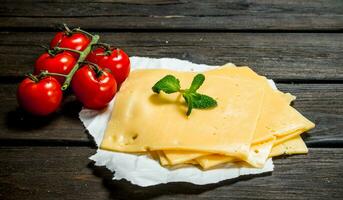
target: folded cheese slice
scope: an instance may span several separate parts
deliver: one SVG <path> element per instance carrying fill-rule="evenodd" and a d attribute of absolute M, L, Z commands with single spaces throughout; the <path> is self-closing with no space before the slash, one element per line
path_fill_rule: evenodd
<path fill-rule="evenodd" d="M 269 157 L 273 157 L 282 155 L 287 154 L 285 155 L 297 154 L 301 154 L 308 153 L 308 149 L 306 145 L 302 139 L 300 135 L 296 135 L 296 136 L 279 144 L 274 146 L 269 156 Z"/>
<path fill-rule="evenodd" d="M 165 150 L 163 154 L 164 158 L 160 158 L 160 162 L 165 164 L 166 165 L 175 165 L 185 163 L 200 157 L 208 155 L 211 155 L 211 153 L 205 152 L 194 151 L 176 150 Z M 162 160 L 164 161 L 161 161 Z"/>
<path fill-rule="evenodd" d="M 305 118 L 293 108 L 289 106 L 289 103 L 296 98 L 289 94 L 282 93 L 270 87 L 266 91 L 265 100 L 263 104 L 262 110 L 254 136 L 254 144 L 257 144 L 269 139 L 273 135 L 279 136 L 276 144 L 286 140 L 311 128 L 313 128 L 314 124 Z M 224 75 L 241 79 L 250 79 L 267 84 L 268 84 L 265 78 L 258 75 L 249 68 L 247 67 L 223 67 L 218 69 L 206 72 L 206 74 L 220 75 Z M 165 155 L 170 164 L 176 164 L 200 157 L 202 157 L 197 160 L 200 164 L 206 162 L 208 153 L 194 152 L 182 152 L 172 151 L 174 152 L 165 151 Z M 255 166 L 262 166 L 264 161 L 266 160 L 269 154 L 266 149 L 270 150 L 271 144 L 262 146 L 261 145 L 257 145 L 257 147 L 252 146 L 252 150 L 249 157 L 246 161 Z M 226 160 L 231 160 L 228 158 L 224 158 L 225 156 L 216 155 L 214 156 L 208 156 L 213 163 L 216 158 L 218 163 L 227 162 Z M 258 150 L 258 147 L 265 147 L 265 149 Z M 253 154 L 256 150 L 260 154 Z M 280 137 L 281 136 L 287 136 L 285 137 Z"/>
<path fill-rule="evenodd" d="M 271 143 L 265 144 L 265 148 L 261 148 L 258 144 L 253 145 L 249 155 L 251 156 L 246 161 L 250 164 L 257 167 L 261 166 L 263 164 L 262 160 L 271 155 L 274 156 L 281 155 L 280 151 L 283 151 L 289 154 L 293 153 L 307 153 L 307 149 L 306 146 L 299 135 L 304 132 L 312 128 L 313 128 L 313 123 L 309 122 L 305 120 L 304 127 L 300 129 L 286 135 L 280 137 L 276 137 L 276 140 Z M 193 152 L 192 154 L 195 155 L 198 153 L 198 158 L 191 158 L 196 160 L 204 169 L 212 168 L 221 164 L 232 161 L 237 159 L 226 156 L 220 155 L 212 155 L 204 154 L 203 156 L 199 156 L 199 152 Z M 179 157 L 183 157 L 185 159 L 182 161 L 187 161 L 189 157 L 187 152 L 182 156 L 181 152 L 177 152 L 179 153 Z M 254 155 L 254 150 L 257 150 L 259 154 Z M 269 151 L 271 146 L 273 146 L 272 153 Z M 173 164 L 172 161 L 168 163 Z M 285 150 L 289 149 L 289 151 Z"/>
<path fill-rule="evenodd" d="M 261 114 L 256 128 L 256 132 L 254 136 L 253 144 L 257 144 L 266 140 L 272 135 L 277 136 L 282 136 L 287 135 L 293 133 L 298 130 L 306 131 L 314 127 L 314 124 L 307 119 L 303 116 L 295 109 L 289 105 L 290 103 L 295 97 L 289 94 L 285 94 L 279 91 L 275 88 L 270 87 L 266 78 L 257 74 L 252 70 L 248 67 L 225 67 L 225 64 L 224 67 L 206 72 L 205 74 L 210 75 L 212 74 L 217 75 L 222 75 L 245 80 L 253 80 L 259 83 L 266 85 L 265 97 L 265 101 L 263 105 Z"/>
<path fill-rule="evenodd" d="M 201 166 L 205 166 L 204 162 L 205 163 L 212 162 L 212 166 L 216 162 L 219 164 L 233 160 L 238 160 L 242 158 L 235 158 L 230 156 L 226 156 L 214 154 L 192 151 L 173 150 L 175 151 L 164 151 L 163 158 L 160 159 L 164 165 L 176 165 L 186 163 L 190 161 L 195 159 Z M 265 163 L 272 148 L 275 139 L 274 139 L 261 143 L 253 145 L 250 150 L 247 158 L 243 160 L 253 166 L 258 167 L 262 167 Z M 210 159 L 210 161 L 206 160 Z"/>
<path fill-rule="evenodd" d="M 215 98 L 218 102 L 218 106 L 212 109 L 202 110 L 194 110 L 189 118 L 185 114 L 187 108 L 182 98 L 177 94 L 155 94 L 151 91 L 151 87 L 160 79 L 167 74 L 172 74 L 179 78 L 182 86 L 189 86 L 196 73 L 177 72 L 168 70 L 137 70 L 128 78 L 117 95 L 112 115 L 105 133 L 101 146 L 102 149 L 126 152 L 144 152 L 148 150 L 188 150 L 223 154 L 238 157 L 244 159 L 248 158 L 253 135 L 261 109 L 264 96 L 265 86 L 248 80 L 231 79 L 226 77 L 212 76 L 206 76 L 206 80 L 198 92 L 206 94 Z"/>
<path fill-rule="evenodd" d="M 238 68 L 231 64 L 229 64 L 217 69 L 212 70 L 204 72 L 205 75 L 216 76 L 228 77 L 232 78 L 236 78 L 239 80 L 249 80 L 254 82 L 258 85 L 263 85 L 268 91 L 269 87 L 267 80 L 263 77 L 259 76 L 253 72 L 247 69 L 250 69 L 242 67 Z M 190 160 L 194 159 L 198 157 L 202 157 L 211 153 L 206 152 L 178 151 L 173 151 L 164 151 L 165 156 L 171 165 L 179 164 L 184 162 Z M 274 137 L 271 133 L 260 128 L 255 129 L 254 134 L 253 142 L 256 143 L 260 142 L 269 141 L 273 139 Z M 268 106 L 268 102 L 264 101 L 262 108 L 261 116 L 265 110 L 264 107 Z M 249 153 L 256 156 L 257 156 L 254 150 Z M 268 154 L 262 156 L 266 161 Z M 254 163 L 257 161 L 247 160 L 250 163 Z M 248 158 L 252 159 L 256 157 L 250 156 Z M 263 151 L 260 151 L 260 155 Z M 264 114 L 267 115 L 268 113 Z"/>
<path fill-rule="evenodd" d="M 308 151 L 306 145 L 302 139 L 299 135 L 294 136 L 296 137 L 287 140 L 280 144 L 273 146 L 269 155 L 269 157 L 273 157 L 282 155 L 286 154 L 288 154 L 286 155 L 307 153 Z M 200 166 L 205 170 L 218 167 L 226 163 L 239 161 L 240 160 L 233 157 L 214 154 L 212 154 L 207 156 L 201 157 L 195 159 Z"/>

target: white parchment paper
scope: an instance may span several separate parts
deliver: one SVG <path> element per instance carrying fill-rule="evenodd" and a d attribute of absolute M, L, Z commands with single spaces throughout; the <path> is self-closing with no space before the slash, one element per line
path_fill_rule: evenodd
<path fill-rule="evenodd" d="M 113 179 L 115 180 L 126 179 L 132 183 L 143 187 L 172 182 L 187 182 L 199 185 L 214 183 L 216 183 L 223 180 L 235 178 L 242 175 L 257 174 L 268 172 L 273 170 L 273 164 L 272 159 L 268 159 L 264 167 L 260 169 L 247 167 L 242 167 L 232 164 L 226 165 L 221 168 L 204 171 L 194 166 L 189 166 L 176 169 L 170 169 L 163 167 L 156 161 L 145 155 L 137 155 L 125 153 L 107 151 L 98 149 L 96 154 L 89 158 L 94 161 L 96 166 L 104 166 L 113 172 L 114 172 Z M 155 69 L 157 68 L 170 69 L 182 71 L 203 71 L 215 68 L 219 66 L 212 66 L 201 64 L 195 64 L 188 61 L 171 58 L 162 58 L 158 59 L 154 58 L 138 57 L 131 57 L 131 70 L 142 69 Z M 99 111 L 84 109 L 79 113 L 79 117 L 82 122 L 94 139 L 98 147 L 101 142 L 108 122 L 110 118 L 115 101 L 115 98 L 106 109 Z M 274 81 L 270 80 L 270 84 L 275 87 Z"/>

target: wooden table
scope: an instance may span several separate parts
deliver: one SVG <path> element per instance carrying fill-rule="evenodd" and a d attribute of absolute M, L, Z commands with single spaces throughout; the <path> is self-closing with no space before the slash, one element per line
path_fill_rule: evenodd
<path fill-rule="evenodd" d="M 343 32 L 343 0 L 300 0 L 280 1 L 274 0 L 252 1 L 220 1 L 152 0 L 148 1 L 132 0 L 104 0 L 46 1 L 34 4 L 24 0 L 1 1 L 0 12 L 0 155 L 0 199 L 145 199 L 149 198 L 164 199 L 188 198 L 193 199 L 233 199 L 237 198 L 256 199 L 343 199 Z M 137 187 L 125 181 L 112 181 L 110 172 L 103 168 L 95 167 L 88 157 L 95 153 L 96 146 L 78 119 L 81 106 L 69 93 L 59 113 L 43 119 L 31 117 L 18 108 L 16 101 L 16 88 L 25 73 L 31 72 L 35 60 L 43 51 L 38 45 L 48 43 L 54 35 L 55 25 L 63 22 L 100 34 L 102 39 L 124 49 L 131 55 L 155 57 L 172 57 L 189 60 L 193 62 L 219 65 L 228 62 L 250 66 L 259 73 L 275 80 L 282 91 L 294 93 L 297 97 L 294 107 L 316 123 L 317 127 L 303 137 L 310 148 L 310 154 L 276 158 L 274 172 L 256 177 L 247 177 L 206 186 L 198 186 L 182 183 L 176 183 L 146 188 Z"/>

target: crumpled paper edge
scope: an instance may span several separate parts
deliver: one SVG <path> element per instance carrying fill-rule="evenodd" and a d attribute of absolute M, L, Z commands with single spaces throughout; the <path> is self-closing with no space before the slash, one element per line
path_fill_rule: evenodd
<path fill-rule="evenodd" d="M 260 169 L 256 168 L 244 167 L 239 168 L 234 166 L 234 164 L 230 164 L 224 167 L 210 170 L 204 171 L 194 166 L 188 166 L 176 169 L 170 169 L 163 167 L 155 160 L 146 155 L 137 155 L 125 153 L 107 151 L 98 149 L 96 153 L 88 159 L 95 161 L 95 166 L 104 166 L 115 173 L 112 180 L 118 180 L 125 179 L 136 185 L 144 187 L 171 182 L 188 182 L 198 185 L 213 184 L 225 180 L 239 177 L 243 175 L 258 174 L 273 171 L 274 166 L 271 158 L 268 159 L 264 167 Z M 181 71 L 203 71 L 217 68 L 219 66 L 210 66 L 202 64 L 196 64 L 185 60 L 181 60 L 173 58 L 158 58 L 136 57 L 130 57 L 131 65 L 131 70 L 142 69 L 153 69 L 158 68 L 171 69 Z M 115 100 L 114 98 L 106 109 L 99 111 L 82 108 L 79 114 L 80 119 L 93 138 L 98 146 L 101 144 L 102 138 L 111 115 Z M 272 80 L 268 80 L 272 87 L 276 88 L 275 84 Z M 150 166 L 154 168 L 153 170 L 146 169 L 142 171 L 146 166 Z M 170 67 L 169 63 L 174 63 L 178 62 Z M 95 133 L 100 131 L 102 134 Z"/>

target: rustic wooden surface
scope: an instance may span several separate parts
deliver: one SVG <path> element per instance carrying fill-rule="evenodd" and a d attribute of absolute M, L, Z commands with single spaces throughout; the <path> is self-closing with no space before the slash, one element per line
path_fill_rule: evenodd
<path fill-rule="evenodd" d="M 145 1 L 137 0 L 91 1 L 87 0 L 73 1 L 42 1 L 45 3 L 32 3 L 29 1 L 17 0 L 13 1 L 9 0 L 2 4 L 0 11 L 2 19 L 0 22 L 0 28 L 4 29 L 9 28 L 24 30 L 27 28 L 52 29 L 56 23 L 63 21 L 71 25 L 84 27 L 88 29 L 111 30 L 115 29 L 144 30 L 151 29 L 174 30 L 290 30 L 317 30 L 334 31 L 341 30 L 343 25 L 343 2 L 339 0 L 294 0 L 284 1 L 270 0 L 256 1 L 228 0 L 224 1 L 220 0 L 211 1 L 161 0 L 151 0 Z"/>
<path fill-rule="evenodd" d="M 126 50 L 130 55 L 154 57 L 173 57 L 181 59 L 191 60 L 196 63 L 202 63 L 216 65 L 220 65 L 229 61 L 239 65 L 248 65 L 254 68 L 257 72 L 265 75 L 273 79 L 285 81 L 314 80 L 322 81 L 329 80 L 343 81 L 343 54 L 342 50 L 343 42 L 343 35 L 338 33 L 238 33 L 198 32 L 194 33 L 186 32 L 157 32 L 139 33 L 129 32 L 115 33 L 117 32 L 105 33 L 101 32 L 101 41 L 110 42 Z M 0 63 L 1 67 L 0 76 L 15 76 L 22 75 L 32 70 L 31 65 L 43 50 L 39 45 L 43 44 L 47 45 L 55 33 L 9 32 L 2 32 L 0 35 Z"/>
<path fill-rule="evenodd" d="M 151 0 L 104 0 L 50 1 L 6 0 L 1 2 L 0 11 L 0 180 L 0 199 L 201 199 L 343 199 L 343 193 L 343 33 L 343 0 L 302 0 L 280 1 L 276 0 L 248 1 L 239 0 L 221 1 Z M 184 183 L 176 183 L 145 188 L 141 188 L 124 181 L 112 181 L 110 172 L 103 168 L 95 167 L 88 157 L 96 152 L 96 146 L 78 119 L 81 106 L 69 92 L 60 110 L 55 114 L 44 119 L 30 116 L 18 108 L 16 101 L 16 87 L 24 74 L 31 71 L 34 61 L 42 51 L 39 45 L 48 44 L 56 29 L 56 24 L 67 23 L 72 26 L 80 26 L 101 35 L 101 40 L 122 48 L 131 55 L 155 57 L 172 57 L 189 60 L 193 62 L 217 65 L 232 62 L 238 65 L 249 65 L 257 72 L 275 80 L 282 91 L 289 92 L 297 96 L 294 106 L 318 126 L 303 137 L 310 149 L 310 154 L 275 159 L 275 172 L 261 175 L 257 177 L 246 177 L 206 186 L 196 186 Z"/>
<path fill-rule="evenodd" d="M 0 153 L 0 157 L 5 159 L 0 159 L 0 190 L 5 192 L 0 198 L 17 200 L 22 198 L 35 200 L 40 199 L 105 199 L 109 198 L 116 199 L 146 199 L 150 198 L 163 199 L 230 199 L 234 198 L 247 199 L 326 199 L 342 198 L 343 190 L 343 172 L 342 168 L 343 162 L 343 149 L 326 148 L 310 149 L 309 155 L 303 155 L 274 159 L 275 169 L 273 173 L 263 174 L 257 177 L 244 176 L 238 179 L 225 181 L 221 183 L 204 186 L 197 186 L 185 183 L 175 183 L 144 188 L 132 185 L 126 181 L 112 181 L 110 172 L 99 167 L 95 167 L 87 158 L 97 150 L 84 147 L 2 147 Z"/>

